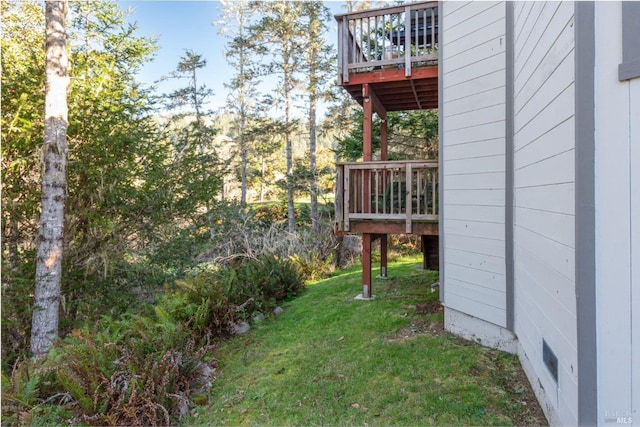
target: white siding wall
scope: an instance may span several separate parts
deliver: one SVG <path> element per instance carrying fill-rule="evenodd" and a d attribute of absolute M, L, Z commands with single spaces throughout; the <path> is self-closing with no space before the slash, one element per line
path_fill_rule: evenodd
<path fill-rule="evenodd" d="M 630 287 L 632 291 L 632 298 L 630 302 L 632 309 L 630 323 L 637 326 L 631 330 L 632 352 L 631 356 L 632 376 L 632 406 L 634 413 L 634 425 L 640 426 L 640 326 L 640 278 L 640 195 L 640 147 L 640 120 L 630 121 L 629 143 L 630 149 L 630 195 L 635 194 L 631 199 L 630 213 L 631 217 L 631 280 Z M 629 83 L 630 100 L 629 117 L 640 118 L 640 78 Z"/>
<path fill-rule="evenodd" d="M 555 410 L 561 423 L 567 425 L 577 425 L 577 353 L 575 285 L 574 187 L 575 176 L 574 159 L 575 130 L 574 113 L 574 33 L 573 22 L 574 4 L 570 2 L 515 2 L 514 7 L 514 275 L 514 327 L 521 346 L 550 402 L 557 406 Z M 558 383 L 552 378 L 542 360 L 543 337 L 558 358 Z"/>
<path fill-rule="evenodd" d="M 629 144 L 630 148 L 630 190 L 631 204 L 630 208 L 631 224 L 631 280 L 630 287 L 632 291 L 632 298 L 630 302 L 632 309 L 630 324 L 637 325 L 631 329 L 631 339 L 632 345 L 631 352 L 632 380 L 632 407 L 634 414 L 634 425 L 640 426 L 640 326 L 640 278 L 640 195 L 640 148 L 640 120 L 630 120 Z M 629 117 L 640 118 L 640 78 L 629 83 L 630 102 L 629 107 Z"/>
<path fill-rule="evenodd" d="M 596 149 L 596 272 L 597 318 L 599 421 L 604 425 L 619 425 L 617 417 L 632 416 L 635 425 L 640 425 L 640 330 L 640 247 L 640 78 L 623 82 L 618 82 L 618 66 L 622 57 L 621 32 L 607 30 L 621 27 L 621 3 L 597 2 L 595 11 L 596 65 L 595 73 L 597 80 L 595 93 Z"/>
<path fill-rule="evenodd" d="M 441 14 L 441 23 L 443 46 L 442 75 L 443 83 L 443 144 L 442 153 L 444 180 L 444 216 L 441 220 L 444 226 L 444 302 L 445 306 L 500 326 L 506 326 L 505 265 L 505 233 L 504 214 L 505 192 L 505 4 L 501 2 L 445 2 Z"/>

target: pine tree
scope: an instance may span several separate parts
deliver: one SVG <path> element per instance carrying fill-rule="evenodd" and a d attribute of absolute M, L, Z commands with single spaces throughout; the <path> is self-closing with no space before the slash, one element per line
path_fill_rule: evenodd
<path fill-rule="evenodd" d="M 277 92 L 278 100 L 284 103 L 284 132 L 286 159 L 286 178 L 288 229 L 291 233 L 295 232 L 294 191 L 294 179 L 292 139 L 296 123 L 293 117 L 293 100 L 295 87 L 298 83 L 298 75 L 300 68 L 301 61 L 300 53 L 302 49 L 301 42 L 305 31 L 300 21 L 302 3 L 294 1 L 286 1 L 282 0 L 270 2 L 255 2 L 251 4 L 258 9 L 261 19 L 251 27 L 252 36 L 257 42 L 261 42 L 270 56 L 263 68 L 265 74 L 275 74 L 278 78 Z"/>
<path fill-rule="evenodd" d="M 194 176 L 185 180 L 194 184 L 190 187 L 190 192 L 194 199 L 202 199 L 209 227 L 210 237 L 214 237 L 213 215 L 212 211 L 213 197 L 221 186 L 219 164 L 217 154 L 213 148 L 213 139 L 218 131 L 208 122 L 207 117 L 212 113 L 205 109 L 209 98 L 213 95 L 213 91 L 198 82 L 198 72 L 205 68 L 206 62 L 200 54 L 187 50 L 181 58 L 174 72 L 170 74 L 169 78 L 186 79 L 187 85 L 166 95 L 168 109 L 174 111 L 173 120 L 177 128 L 175 147 L 187 171 L 192 172 Z"/>
<path fill-rule="evenodd" d="M 309 152 L 309 186 L 310 194 L 312 230 L 319 233 L 320 226 L 318 208 L 318 176 L 316 156 L 317 120 L 317 108 L 319 100 L 328 99 L 330 94 L 327 86 L 335 74 L 334 66 L 335 60 L 333 48 L 325 43 L 323 34 L 327 29 L 327 23 L 330 19 L 330 13 L 321 1 L 311 1 L 303 3 L 302 9 L 308 28 L 306 33 L 304 63 L 303 70 L 306 75 L 306 85 L 303 89 L 308 99 Z"/>
<path fill-rule="evenodd" d="M 246 206 L 248 186 L 248 172 L 251 150 L 247 134 L 252 118 L 255 114 L 254 109 L 257 96 L 258 75 L 253 58 L 254 53 L 260 53 L 263 47 L 255 43 L 249 32 L 249 27 L 254 10 L 246 0 L 222 1 L 223 19 L 219 22 L 214 22 L 214 25 L 220 25 L 219 33 L 225 35 L 229 41 L 225 50 L 225 56 L 228 64 L 234 69 L 235 73 L 231 81 L 224 85 L 231 91 L 227 99 L 227 109 L 236 116 L 235 135 L 240 154 L 241 206 Z"/>

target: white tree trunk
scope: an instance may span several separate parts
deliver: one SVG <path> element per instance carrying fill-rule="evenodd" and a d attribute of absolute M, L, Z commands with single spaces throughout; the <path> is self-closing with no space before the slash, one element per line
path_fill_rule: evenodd
<path fill-rule="evenodd" d="M 31 337 L 31 350 L 35 358 L 41 358 L 47 354 L 53 342 L 58 337 L 59 307 L 61 291 L 64 209 L 66 196 L 67 136 L 68 119 L 67 92 L 69 81 L 67 73 L 68 67 L 68 58 L 66 48 L 65 17 L 68 5 L 68 0 L 47 0 L 45 4 L 46 10 L 46 69 L 44 140 L 42 150 L 42 183 L 41 210 L 36 267 L 36 282 Z"/>

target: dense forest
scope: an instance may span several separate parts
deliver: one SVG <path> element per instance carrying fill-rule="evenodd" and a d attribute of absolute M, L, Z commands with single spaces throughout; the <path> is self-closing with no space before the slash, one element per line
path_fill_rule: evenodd
<path fill-rule="evenodd" d="M 215 340 L 236 333 L 238 326 L 260 313 L 269 316 L 281 302 L 302 292 L 305 280 L 328 274 L 346 262 L 339 240 L 331 234 L 335 161 L 355 160 L 362 156 L 362 110 L 336 85 L 335 50 L 323 37 L 333 20 L 323 2 L 223 2 L 224 18 L 214 28 L 226 41 L 226 63 L 232 70 L 225 111 L 214 114 L 206 106 L 214 93 L 201 82 L 207 61 L 187 46 L 174 70 L 167 70 L 166 79 L 177 79 L 182 87 L 167 94 L 138 82 L 137 72 L 152 59 L 158 43 L 140 34 L 116 2 L 45 1 L 2 2 L 2 121 L 2 423 L 28 424 L 74 422 L 99 425 L 149 425 L 173 423 L 208 385 Z M 422 111 L 389 114 L 390 159 L 420 159 L 437 157 L 437 112 Z M 45 201 L 60 208 L 59 249 L 60 275 L 42 271 L 53 258 L 42 254 Z M 51 128 L 46 95 L 62 72 L 66 73 L 64 127 Z M 61 46 L 58 72 L 50 74 L 50 50 Z M 41 300 L 41 288 L 54 279 L 59 281 L 54 293 Z M 263 93 L 265 77 L 275 78 L 276 88 Z M 48 335 L 35 339 L 42 321 L 47 322 Z M 55 308 L 55 319 L 48 318 L 43 301 Z M 64 26 L 57 34 L 48 30 L 52 22 Z M 325 117 L 319 114 L 319 104 L 328 105 Z M 52 4 L 61 5 L 55 19 Z M 47 181 L 47 170 L 55 181 Z"/>

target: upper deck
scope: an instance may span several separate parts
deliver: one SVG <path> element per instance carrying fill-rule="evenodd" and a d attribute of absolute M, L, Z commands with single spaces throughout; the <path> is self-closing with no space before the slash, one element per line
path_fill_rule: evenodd
<path fill-rule="evenodd" d="M 379 101 L 375 109 L 387 111 L 402 111 L 437 108 L 438 100 L 437 68 L 438 54 L 438 2 L 423 2 L 337 15 L 338 29 L 338 54 L 339 82 L 360 105 L 363 101 L 363 85 L 367 84 Z"/>

